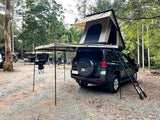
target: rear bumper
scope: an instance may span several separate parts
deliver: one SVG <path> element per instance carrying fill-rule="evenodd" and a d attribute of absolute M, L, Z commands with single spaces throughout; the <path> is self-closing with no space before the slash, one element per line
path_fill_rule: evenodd
<path fill-rule="evenodd" d="M 104 67 L 105 68 L 101 68 L 101 72 L 97 74 L 95 75 L 97 76 L 87 76 L 89 77 L 81 76 L 79 75 L 77 70 L 75 70 L 71 69 L 71 77 L 77 81 L 75 82 L 83 81 L 89 84 L 96 84 L 105 85 L 109 83 L 109 78 L 110 74 L 109 76 L 110 72 L 105 70 L 107 69 Z"/>
<path fill-rule="evenodd" d="M 90 84 L 103 84 L 105 82 L 100 79 L 101 78 L 97 78 L 93 77 L 95 78 L 88 77 L 84 77 L 76 75 L 71 75 L 72 78 L 76 80 L 76 82 L 81 81 L 83 81 Z M 99 81 L 99 82 L 98 83 L 98 81 Z"/>

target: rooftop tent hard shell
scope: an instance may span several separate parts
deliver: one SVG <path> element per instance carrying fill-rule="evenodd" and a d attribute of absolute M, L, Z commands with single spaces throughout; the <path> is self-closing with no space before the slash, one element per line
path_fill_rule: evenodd
<path fill-rule="evenodd" d="M 116 19 L 113 9 L 110 9 L 108 10 L 88 15 L 80 22 L 78 22 L 74 24 L 71 24 L 74 26 L 84 30 L 84 32 L 81 39 L 79 44 L 67 43 L 53 43 L 49 45 L 44 45 L 36 47 L 36 50 L 49 50 L 64 51 L 68 51 L 72 52 L 77 50 L 79 48 L 85 48 L 89 47 L 94 48 L 113 48 L 117 49 L 121 51 L 126 48 L 120 31 L 119 26 Z"/>
<path fill-rule="evenodd" d="M 84 32 L 80 41 L 80 44 L 106 44 L 112 46 L 113 44 L 113 46 L 117 45 L 120 50 L 122 50 L 126 47 L 125 46 L 119 27 L 119 26 L 116 19 L 113 9 L 111 9 L 97 13 L 91 14 L 92 15 L 87 15 L 86 18 L 83 19 L 79 22 L 72 24 L 74 26 L 84 30 Z"/>

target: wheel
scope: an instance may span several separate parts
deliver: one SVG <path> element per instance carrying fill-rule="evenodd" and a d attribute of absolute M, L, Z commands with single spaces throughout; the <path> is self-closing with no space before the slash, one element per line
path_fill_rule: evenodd
<path fill-rule="evenodd" d="M 137 72 L 133 73 L 133 76 L 132 77 L 134 82 L 136 82 L 137 78 Z"/>
<path fill-rule="evenodd" d="M 138 80 L 137 79 L 137 73 L 136 71 L 133 75 L 134 79 Z"/>
<path fill-rule="evenodd" d="M 111 88 L 111 92 L 114 93 L 118 92 L 120 85 L 119 79 L 118 79 L 117 75 L 113 75 L 112 77 Z"/>
<path fill-rule="evenodd" d="M 82 58 L 78 61 L 77 66 L 77 68 L 79 75 L 86 77 L 91 75 L 94 71 L 95 65 L 94 66 L 94 61 L 90 60 L 92 59 L 86 58 Z"/>
<path fill-rule="evenodd" d="M 84 88 L 87 87 L 88 83 L 80 81 L 78 82 L 79 86 L 80 86 Z"/>

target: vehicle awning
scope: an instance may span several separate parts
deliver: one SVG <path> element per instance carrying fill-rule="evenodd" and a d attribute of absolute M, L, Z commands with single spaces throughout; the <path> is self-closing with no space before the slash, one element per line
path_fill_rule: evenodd
<path fill-rule="evenodd" d="M 61 51 L 65 51 L 72 52 L 77 51 L 78 48 L 116 48 L 117 50 L 118 46 L 117 45 L 113 45 L 99 44 L 79 44 L 65 43 L 51 43 L 53 44 L 39 46 L 34 49 L 37 50 L 52 50 Z"/>
<path fill-rule="evenodd" d="M 48 54 L 52 55 L 54 53 L 50 52 L 36 52 L 36 54 Z M 25 52 L 25 54 L 35 54 L 35 52 Z"/>

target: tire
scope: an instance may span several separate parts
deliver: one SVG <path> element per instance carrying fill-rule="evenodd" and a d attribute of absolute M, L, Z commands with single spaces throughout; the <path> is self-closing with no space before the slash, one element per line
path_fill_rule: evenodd
<path fill-rule="evenodd" d="M 137 81 L 137 72 L 133 73 L 134 80 L 135 78 Z"/>
<path fill-rule="evenodd" d="M 84 88 L 88 86 L 88 83 L 80 81 L 78 82 L 79 86 Z"/>
<path fill-rule="evenodd" d="M 90 60 L 92 59 L 86 58 L 82 58 L 78 61 L 77 65 L 77 69 L 80 76 L 82 76 L 86 77 L 92 75 L 92 73 L 93 73 L 95 68 L 94 61 Z"/>
<path fill-rule="evenodd" d="M 120 85 L 120 83 L 117 75 L 113 75 L 111 79 L 112 79 L 111 86 L 111 92 L 113 93 L 117 93 L 119 89 Z"/>
<path fill-rule="evenodd" d="M 133 74 L 132 78 L 133 76 L 133 81 L 136 82 L 137 78 L 137 72 L 133 73 Z"/>

